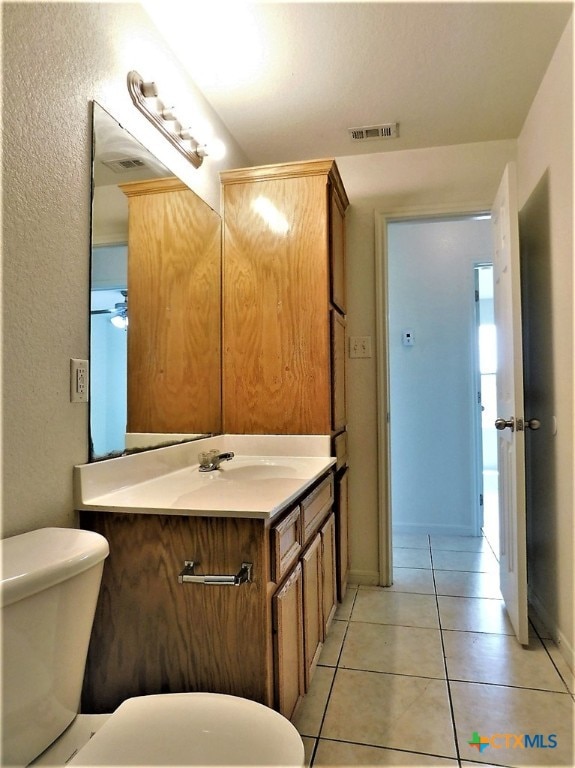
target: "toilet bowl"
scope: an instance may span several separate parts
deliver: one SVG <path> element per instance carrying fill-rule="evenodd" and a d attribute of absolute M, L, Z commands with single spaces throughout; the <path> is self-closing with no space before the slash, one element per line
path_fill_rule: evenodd
<path fill-rule="evenodd" d="M 27 766 L 68 733 L 77 717 L 85 662 L 104 561 L 108 554 L 108 544 L 100 534 L 73 529 L 44 528 L 0 541 L 2 568 L 0 587 L 4 646 L 2 658 L 3 696 L 2 765 Z M 227 766 L 302 766 L 305 758 L 301 736 L 287 719 L 264 705 L 238 697 L 212 693 L 195 692 L 140 696 L 125 700 L 85 742 L 66 764 L 77 766 Z M 40 757 L 39 763 L 54 765 Z"/>

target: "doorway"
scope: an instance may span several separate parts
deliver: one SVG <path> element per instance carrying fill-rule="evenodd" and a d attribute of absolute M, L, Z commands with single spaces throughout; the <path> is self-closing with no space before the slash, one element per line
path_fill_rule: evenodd
<path fill-rule="evenodd" d="M 388 411 L 385 431 L 387 435 L 390 485 L 387 491 L 394 533 L 431 533 L 449 535 L 480 535 L 483 522 L 482 494 L 483 490 L 482 464 L 478 454 L 481 438 L 480 404 L 477 400 L 477 358 L 474 267 L 492 260 L 492 231 L 489 215 L 477 214 L 407 217 L 384 217 L 380 230 L 385 255 L 382 298 L 386 309 Z"/>
<path fill-rule="evenodd" d="M 482 482 L 483 532 L 497 558 L 499 558 L 499 534 L 497 433 L 494 425 L 497 417 L 497 392 L 496 388 L 497 356 L 497 346 L 494 313 L 493 280 L 493 264 L 479 264 L 474 267 L 476 292 L 476 328 L 478 371 L 478 401 L 481 407 L 480 420 L 480 444 L 478 452 Z"/>

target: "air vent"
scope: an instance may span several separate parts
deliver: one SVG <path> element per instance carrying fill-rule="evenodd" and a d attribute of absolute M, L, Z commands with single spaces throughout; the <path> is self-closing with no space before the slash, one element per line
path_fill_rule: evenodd
<path fill-rule="evenodd" d="M 353 141 L 362 141 L 376 139 L 398 138 L 399 134 L 399 123 L 390 123 L 379 125 L 348 129 L 350 137 Z"/>
<path fill-rule="evenodd" d="M 122 159 L 109 161 L 103 161 L 103 164 L 112 170 L 117 173 L 121 173 L 137 169 L 146 167 L 146 163 L 142 160 L 138 158 L 126 158 Z"/>

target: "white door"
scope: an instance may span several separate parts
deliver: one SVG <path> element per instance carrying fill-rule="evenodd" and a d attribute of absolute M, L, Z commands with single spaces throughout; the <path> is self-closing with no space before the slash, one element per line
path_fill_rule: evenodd
<path fill-rule="evenodd" d="M 519 243 L 515 163 L 509 163 L 506 167 L 492 210 L 494 234 L 494 307 L 497 332 L 497 414 L 499 479 L 500 559 L 500 586 L 506 608 L 518 641 L 524 645 L 528 644 L 527 589 L 525 489 L 525 421 L 523 409 L 523 370 Z"/>

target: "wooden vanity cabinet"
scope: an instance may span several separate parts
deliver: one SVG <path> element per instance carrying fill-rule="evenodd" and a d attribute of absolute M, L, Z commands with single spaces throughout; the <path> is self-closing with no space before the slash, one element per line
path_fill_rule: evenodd
<path fill-rule="evenodd" d="M 223 419 L 225 432 L 258 434 L 333 434 L 345 428 L 345 319 L 344 213 L 349 203 L 334 160 L 320 160 L 222 172 L 223 196 Z"/>
<path fill-rule="evenodd" d="M 81 511 L 81 527 L 101 533 L 109 542 L 111 552 L 105 563 L 86 667 L 82 701 L 83 713 L 113 712 L 127 697 L 167 692 L 210 691 L 246 697 L 275 708 L 291 718 L 311 680 L 335 605 L 336 577 L 334 567 L 334 483 L 331 471 L 272 521 L 251 518 L 209 517 Z M 197 574 L 236 574 L 243 562 L 252 563 L 252 580 L 237 587 L 178 582 L 185 560 L 195 560 Z"/>

